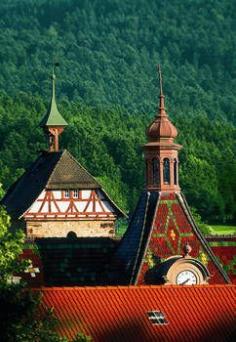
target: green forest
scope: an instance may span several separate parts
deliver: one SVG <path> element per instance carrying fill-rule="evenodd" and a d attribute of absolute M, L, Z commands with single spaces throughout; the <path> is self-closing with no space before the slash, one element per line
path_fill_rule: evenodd
<path fill-rule="evenodd" d="M 63 135 L 61 146 L 68 149 L 101 183 L 115 201 L 128 212 L 132 212 L 144 185 L 144 165 L 142 147 L 146 140 L 145 129 L 155 115 L 158 99 L 158 80 L 156 70 L 157 62 L 162 65 L 167 111 L 179 131 L 178 142 L 185 146 L 180 153 L 181 168 L 180 173 L 181 187 L 189 203 L 202 217 L 206 222 L 236 224 L 236 79 L 236 2 L 229 0 L 188 0 L 184 1 L 142 0 L 2 0 L 0 4 L 0 169 L 0 180 L 4 192 L 47 145 L 39 123 L 45 112 L 50 98 L 50 78 L 53 62 L 58 62 L 57 75 L 57 96 L 59 110 L 69 124 Z"/>

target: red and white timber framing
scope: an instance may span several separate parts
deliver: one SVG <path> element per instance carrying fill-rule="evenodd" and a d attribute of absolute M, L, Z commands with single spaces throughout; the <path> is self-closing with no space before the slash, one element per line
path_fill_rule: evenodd
<path fill-rule="evenodd" d="M 114 220 L 116 216 L 114 208 L 110 202 L 100 190 L 51 190 L 43 190 L 42 192 L 36 200 L 31 206 L 22 216 L 26 220 L 50 220 L 55 219 L 60 220 L 87 220 L 89 219 Z"/>

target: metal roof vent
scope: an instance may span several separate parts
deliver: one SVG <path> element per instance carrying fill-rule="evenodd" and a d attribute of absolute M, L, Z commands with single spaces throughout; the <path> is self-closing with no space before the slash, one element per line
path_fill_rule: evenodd
<path fill-rule="evenodd" d="M 155 310 L 147 312 L 148 319 L 150 320 L 153 325 L 163 325 L 168 324 L 168 322 L 165 317 L 164 313 L 160 311 L 156 311 Z"/>

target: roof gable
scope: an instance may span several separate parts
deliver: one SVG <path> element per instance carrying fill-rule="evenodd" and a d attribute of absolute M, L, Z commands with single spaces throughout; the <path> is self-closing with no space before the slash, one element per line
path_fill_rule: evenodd
<path fill-rule="evenodd" d="M 76 189 L 100 189 L 116 211 L 117 215 L 121 216 L 125 215 L 109 197 L 92 175 L 79 163 L 76 160 L 67 150 L 57 152 L 43 152 L 36 160 L 14 184 L 10 188 L 0 203 L 5 206 L 10 215 L 14 218 L 20 218 L 28 210 L 44 189 L 53 190 Z"/>
<path fill-rule="evenodd" d="M 101 187 L 95 179 L 67 150 L 64 150 L 53 171 L 48 180 L 47 185 L 46 184 L 47 189 L 89 189 L 96 189 Z"/>
<path fill-rule="evenodd" d="M 144 192 L 141 197 L 126 233 L 116 251 L 113 264 L 117 271 L 124 269 L 126 270 L 126 279 L 124 279 L 124 284 L 159 284 L 164 280 L 158 277 L 158 269 L 164 260 L 176 255 L 183 255 L 183 248 L 188 242 L 192 248 L 191 257 L 203 260 L 212 276 L 209 281 L 212 283 L 226 283 L 230 281 L 227 275 L 217 260 L 210 248 L 208 243 L 195 223 L 187 204 L 182 194 L 172 193 Z M 116 280 L 119 282 L 119 275 Z"/>

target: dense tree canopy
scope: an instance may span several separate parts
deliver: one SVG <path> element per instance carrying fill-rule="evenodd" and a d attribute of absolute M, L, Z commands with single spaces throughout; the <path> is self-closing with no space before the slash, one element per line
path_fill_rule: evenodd
<path fill-rule="evenodd" d="M 69 123 L 62 137 L 61 146 L 66 148 L 95 176 L 121 207 L 131 211 L 136 203 L 138 195 L 144 186 L 144 166 L 142 146 L 145 142 L 145 130 L 152 117 L 145 115 L 135 115 L 124 113 L 120 108 L 108 109 L 99 109 L 84 105 L 80 102 L 69 102 L 65 100 L 60 105 L 60 111 Z M 181 168 L 180 177 L 181 187 L 186 194 L 191 206 L 195 207 L 205 219 L 218 222 L 235 220 L 236 184 L 235 142 L 236 134 L 236 129 L 234 125 L 222 119 L 210 120 L 203 112 L 190 116 L 180 115 L 175 123 L 180 132 L 178 140 L 184 147 L 180 154 Z M 46 108 L 41 98 L 21 93 L 20 97 L 10 97 L 3 94 L 0 98 L 0 134 L 2 138 L 0 145 L 0 179 L 6 189 L 38 155 L 41 149 L 46 148 L 46 139 L 38 124 Z"/>
<path fill-rule="evenodd" d="M 133 113 L 143 113 L 152 112 L 155 107 L 156 83 L 156 64 L 162 62 L 166 81 L 165 86 L 166 93 L 170 98 L 169 105 L 172 113 L 177 116 L 182 112 L 189 115 L 202 110 L 212 119 L 217 115 L 223 116 L 235 122 L 236 101 L 235 97 L 236 55 L 235 43 L 236 25 L 235 21 L 236 1 L 204 0 L 171 1 L 159 0 L 102 0 L 2 0 L 0 6 L 0 41 L 2 48 L 0 52 L 1 73 L 0 78 L 0 87 L 10 94 L 25 91 L 45 96 L 47 91 L 48 73 L 54 57 L 62 64 L 59 72 L 62 94 L 70 99 L 78 99 L 95 106 L 119 105 Z"/>
<path fill-rule="evenodd" d="M 191 205 L 208 221 L 236 222 L 236 150 L 236 99 L 235 95 L 236 77 L 235 21 L 236 3 L 229 0 L 193 1 L 138 0 L 134 1 L 100 0 L 3 0 L 0 4 L 0 42 L 3 47 L 0 52 L 0 181 L 5 191 L 46 145 L 45 140 L 38 124 L 44 113 L 49 99 L 49 76 L 53 58 L 61 63 L 58 69 L 58 94 L 60 111 L 70 124 L 63 135 L 62 146 L 68 148 L 91 173 L 99 180 L 121 207 L 131 212 L 144 185 L 144 166 L 141 147 L 145 140 L 145 129 L 155 113 L 157 100 L 157 90 L 156 63 L 161 62 L 163 66 L 164 87 L 168 112 L 180 132 L 178 140 L 185 147 L 180 154 L 181 164 L 181 185 Z"/>

